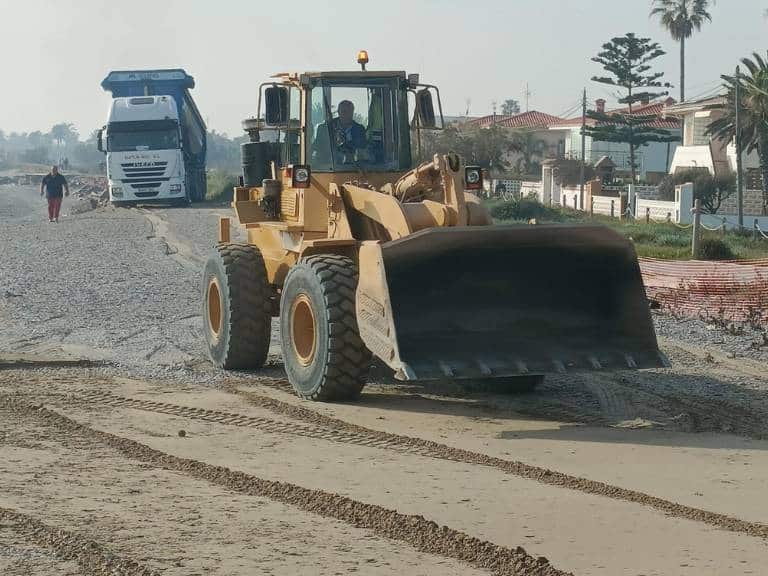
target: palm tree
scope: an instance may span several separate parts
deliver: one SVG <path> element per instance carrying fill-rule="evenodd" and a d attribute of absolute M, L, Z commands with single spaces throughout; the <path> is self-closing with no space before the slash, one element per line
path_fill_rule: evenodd
<path fill-rule="evenodd" d="M 652 0 L 651 17 L 659 16 L 662 26 L 668 30 L 674 40 L 680 42 L 680 102 L 684 101 L 685 55 L 685 41 L 693 35 L 694 30 L 699 31 L 706 20 L 711 22 L 711 16 L 708 11 L 711 0 Z"/>
<path fill-rule="evenodd" d="M 748 75 L 730 76 L 722 75 L 727 92 L 725 104 L 714 105 L 710 108 L 723 110 L 722 116 L 712 121 L 707 128 L 707 134 L 725 141 L 733 140 L 736 136 L 736 87 L 738 83 L 740 94 L 740 128 L 739 143 L 742 151 L 748 153 L 757 150 L 759 156 L 762 176 L 763 210 L 764 215 L 768 209 L 768 62 L 755 52 L 752 59 L 744 57 L 741 61 L 748 71 Z"/>

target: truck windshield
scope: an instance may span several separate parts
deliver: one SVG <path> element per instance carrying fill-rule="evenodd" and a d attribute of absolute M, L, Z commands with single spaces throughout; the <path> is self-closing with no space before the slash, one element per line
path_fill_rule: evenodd
<path fill-rule="evenodd" d="M 179 149 L 179 136 L 178 125 L 174 122 L 164 122 L 113 123 L 108 126 L 107 150 L 111 152 L 147 150 Z"/>
<path fill-rule="evenodd" d="M 313 170 L 322 172 L 337 171 L 353 171 L 357 169 L 371 169 L 383 171 L 396 171 L 410 168 L 410 136 L 408 124 L 406 92 L 400 88 L 400 78 L 349 80 L 336 80 L 321 78 L 314 81 L 310 95 L 308 158 Z"/>

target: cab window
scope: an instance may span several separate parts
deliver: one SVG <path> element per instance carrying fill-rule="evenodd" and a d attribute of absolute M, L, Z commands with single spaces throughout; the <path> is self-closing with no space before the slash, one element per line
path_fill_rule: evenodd
<path fill-rule="evenodd" d="M 310 91 L 310 120 L 308 124 L 308 161 L 316 171 L 353 171 L 357 169 L 402 170 L 404 158 L 409 158 L 410 150 L 406 116 L 404 130 L 398 111 L 405 100 L 395 79 L 377 80 L 366 80 L 360 84 L 322 79 L 317 81 Z"/>

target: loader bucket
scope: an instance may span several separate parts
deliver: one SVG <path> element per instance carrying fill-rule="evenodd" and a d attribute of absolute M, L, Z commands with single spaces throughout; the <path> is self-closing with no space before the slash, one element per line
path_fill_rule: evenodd
<path fill-rule="evenodd" d="M 360 280 L 357 297 L 358 322 L 362 339 L 374 353 L 394 369 L 399 379 L 485 378 L 560 372 L 664 367 L 668 363 L 659 351 L 635 252 L 630 242 L 606 227 L 590 225 L 511 225 L 480 227 L 432 228 L 386 243 L 365 243 L 360 250 Z"/>

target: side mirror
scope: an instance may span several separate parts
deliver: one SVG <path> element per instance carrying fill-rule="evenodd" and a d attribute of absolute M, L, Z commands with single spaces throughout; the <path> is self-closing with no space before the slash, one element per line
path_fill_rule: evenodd
<path fill-rule="evenodd" d="M 97 143 L 97 147 L 98 151 L 104 153 L 105 151 L 103 147 L 103 129 L 99 129 L 97 133 L 97 138 L 96 136 Z"/>
<path fill-rule="evenodd" d="M 287 88 L 279 86 L 272 86 L 265 89 L 265 123 L 270 126 L 281 126 L 288 124 L 289 108 L 289 96 Z"/>
<path fill-rule="evenodd" d="M 436 127 L 436 120 L 434 106 L 431 94 L 427 88 L 416 91 L 416 112 L 418 115 L 419 126 L 427 129 Z"/>

